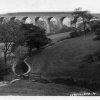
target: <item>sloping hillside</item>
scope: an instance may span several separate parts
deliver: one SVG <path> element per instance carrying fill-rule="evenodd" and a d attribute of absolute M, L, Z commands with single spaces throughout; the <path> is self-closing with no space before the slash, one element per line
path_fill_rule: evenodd
<path fill-rule="evenodd" d="M 100 73 L 100 69 L 96 67 L 95 68 L 95 64 L 89 65 L 90 66 L 86 68 L 86 65 L 85 67 L 81 67 L 83 63 L 82 62 L 83 57 L 87 55 L 88 54 L 92 54 L 99 49 L 100 43 L 100 42 L 96 41 L 93 41 L 94 35 L 91 35 L 84 38 L 84 36 L 70 39 L 67 39 L 54 45 L 47 48 L 38 52 L 34 52 L 33 57 L 29 58 L 28 61 L 30 63 L 32 70 L 32 72 L 41 72 L 43 77 L 51 79 L 56 78 L 62 77 L 64 78 L 71 77 L 75 79 L 81 78 L 89 80 L 93 80 L 91 79 L 97 80 L 98 77 L 99 79 Z M 92 76 L 96 77 L 94 78 L 90 77 Z"/>
<path fill-rule="evenodd" d="M 98 81 L 100 82 L 100 62 L 86 63 L 88 62 L 82 62 L 84 56 L 88 54 L 92 54 L 98 50 L 100 45 L 100 42 L 98 41 L 93 41 L 94 35 L 91 35 L 84 38 L 84 36 L 75 38 L 67 39 L 57 43 L 55 45 L 47 47 L 46 49 L 34 52 L 32 57 L 28 59 L 29 65 L 30 63 L 32 70 L 30 71 L 35 72 L 40 72 L 42 73 L 42 77 L 48 79 L 44 81 L 42 80 L 34 82 L 34 80 L 28 79 L 16 81 L 16 82 L 3 87 L 0 87 L 0 95 L 35 95 L 33 96 L 40 95 L 59 95 L 61 96 L 77 94 L 82 95 L 99 95 L 100 93 L 100 92 L 94 92 L 94 91 L 91 87 L 94 85 L 97 86 L 94 84 L 90 84 L 91 82 Z M 87 81 L 90 82 L 88 85 Z M 95 88 L 98 88 L 98 84 L 97 87 Z M 72 80 L 74 79 L 75 81 Z"/>

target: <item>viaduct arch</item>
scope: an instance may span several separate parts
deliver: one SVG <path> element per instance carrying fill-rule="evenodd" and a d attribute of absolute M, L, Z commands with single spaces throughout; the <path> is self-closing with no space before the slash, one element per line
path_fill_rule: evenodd
<path fill-rule="evenodd" d="M 52 26 L 50 26 L 51 23 L 57 27 L 55 28 L 61 29 L 65 23 L 65 22 L 67 23 L 68 20 L 69 26 L 70 28 L 71 20 L 73 19 L 72 16 L 72 12 L 20 12 L 18 13 L 12 13 L 4 14 L 0 15 L 0 23 L 3 23 L 4 21 L 11 20 L 19 20 L 23 22 L 24 23 L 33 23 L 31 24 L 35 25 L 45 28 L 47 33 L 49 34 L 51 31 Z M 98 19 L 100 18 L 100 14 L 94 14 L 95 17 L 98 17 Z M 66 25 L 67 27 L 68 25 L 66 24 Z M 66 19 L 66 21 L 64 20 Z"/>

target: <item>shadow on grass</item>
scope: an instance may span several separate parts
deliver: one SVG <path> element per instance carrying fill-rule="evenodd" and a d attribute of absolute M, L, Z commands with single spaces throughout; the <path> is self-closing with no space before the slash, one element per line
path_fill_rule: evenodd
<path fill-rule="evenodd" d="M 100 36 L 97 36 L 92 40 L 96 41 L 100 41 Z"/>
<path fill-rule="evenodd" d="M 62 78 L 57 78 L 50 81 L 46 79 L 44 79 L 42 78 L 41 80 L 35 79 L 34 83 L 35 82 L 39 82 L 45 84 L 53 83 L 58 84 L 64 85 L 72 87 L 76 87 L 85 88 L 91 91 L 92 92 L 96 92 L 100 90 L 100 83 L 94 82 L 92 82 L 90 83 L 84 80 L 79 79 L 81 80 L 75 80 L 71 78 L 66 79 Z"/>
<path fill-rule="evenodd" d="M 77 87 L 75 86 L 88 89 L 91 91 L 95 92 L 99 90 L 100 90 L 100 83 L 92 82 L 90 83 L 84 80 L 73 80 L 72 78 L 66 79 L 60 78 L 58 78 L 51 81 L 54 83 L 59 84 L 66 85 L 74 87 Z"/>

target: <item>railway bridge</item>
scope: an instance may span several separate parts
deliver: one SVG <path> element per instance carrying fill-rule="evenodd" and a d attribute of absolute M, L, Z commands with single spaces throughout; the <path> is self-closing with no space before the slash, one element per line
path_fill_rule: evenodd
<path fill-rule="evenodd" d="M 47 33 L 50 33 L 52 29 L 52 25 L 57 26 L 54 28 L 60 29 L 64 26 L 62 25 L 65 25 L 69 27 L 71 26 L 71 20 L 73 19 L 72 12 L 19 12 L 17 13 L 9 13 L 0 15 L 0 22 L 2 23 L 3 21 L 12 20 L 19 20 L 23 22 L 24 23 L 33 23 L 31 24 L 35 25 L 45 28 Z M 99 18 L 100 16 L 100 14 L 94 14 L 94 16 Z"/>

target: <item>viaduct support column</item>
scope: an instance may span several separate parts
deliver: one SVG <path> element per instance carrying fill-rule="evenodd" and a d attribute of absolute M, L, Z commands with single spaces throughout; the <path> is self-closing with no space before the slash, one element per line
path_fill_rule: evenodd
<path fill-rule="evenodd" d="M 63 26 L 61 21 L 58 17 L 57 19 L 57 23 L 59 28 L 59 31 L 62 27 Z"/>
<path fill-rule="evenodd" d="M 47 19 L 44 19 L 44 20 L 46 24 L 46 33 L 49 34 L 50 32 L 50 27 L 49 23 Z"/>

